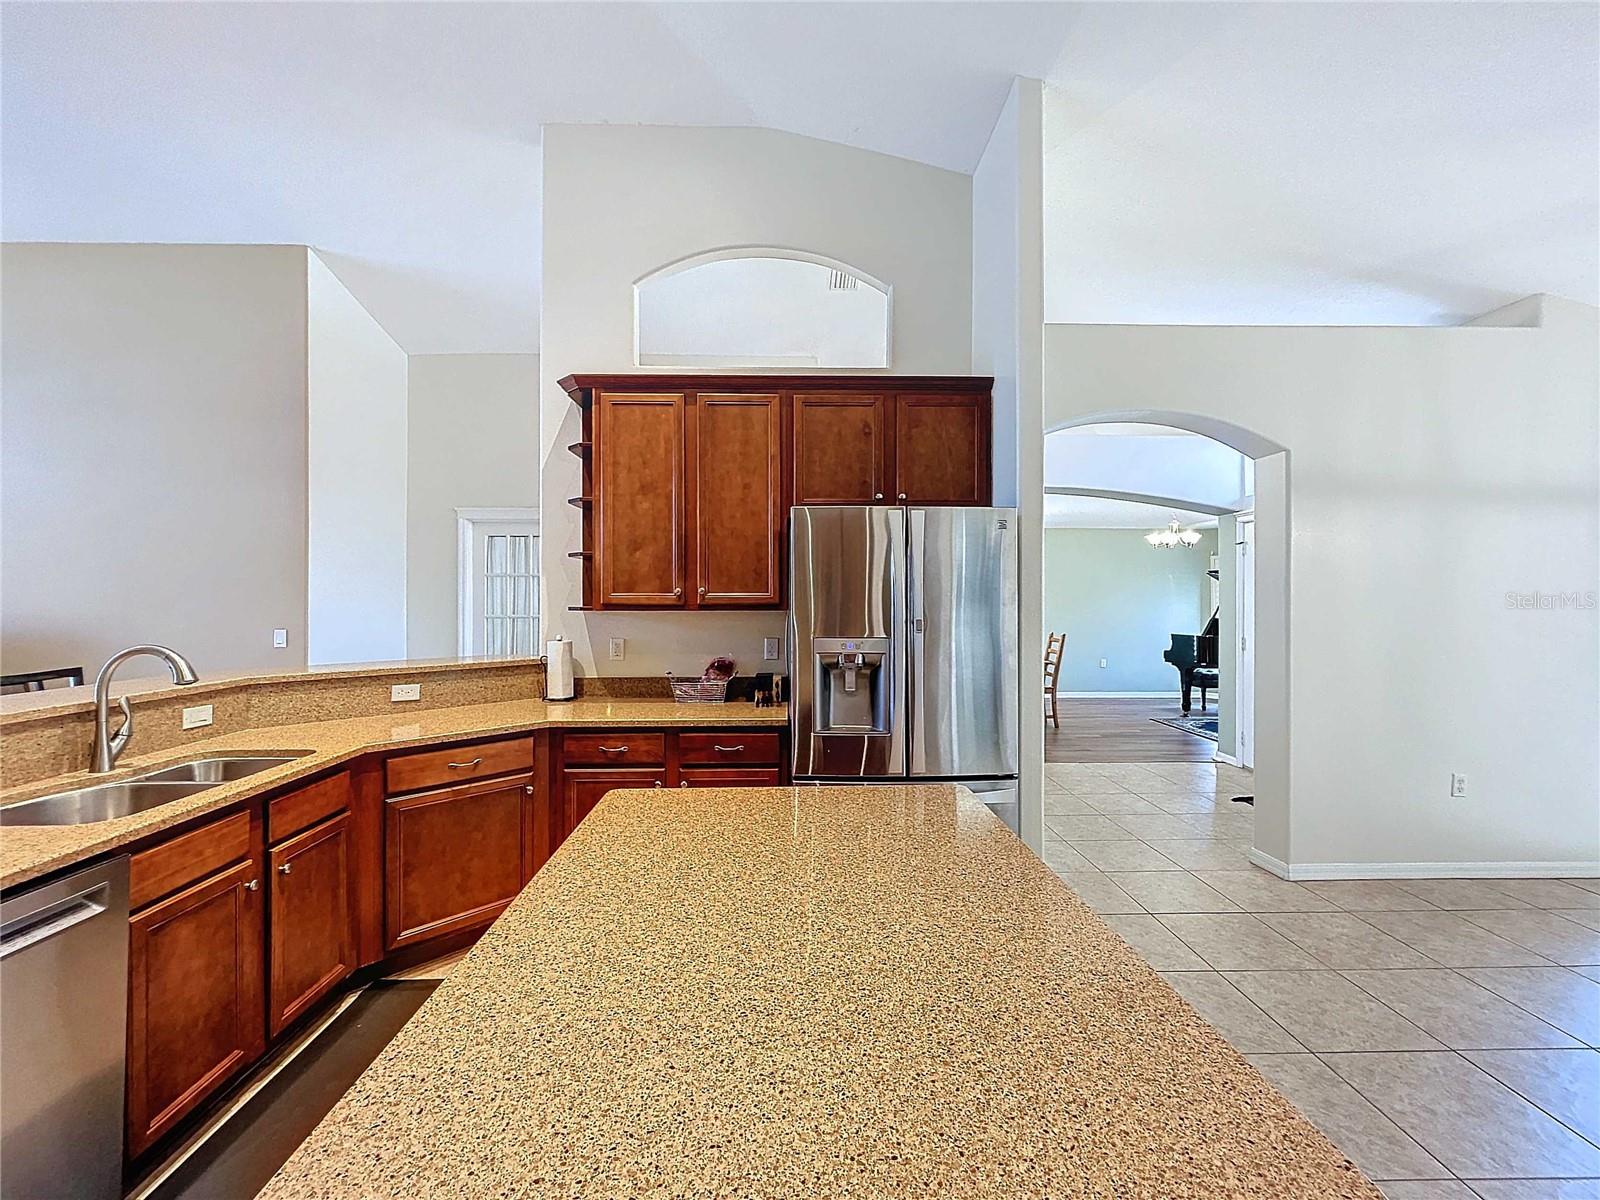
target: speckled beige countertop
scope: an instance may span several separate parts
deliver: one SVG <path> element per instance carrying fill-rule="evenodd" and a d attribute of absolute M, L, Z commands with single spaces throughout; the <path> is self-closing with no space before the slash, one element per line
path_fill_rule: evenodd
<path fill-rule="evenodd" d="M 1102 1197 L 1120 1200 L 1381 1199 L 1378 1190 L 968 792 L 938 786 L 610 792 L 261 1193 L 272 1200 L 412 1198 L 795 1197 Z"/>
<path fill-rule="evenodd" d="M 295 761 L 129 816 L 83 826 L 0 826 L 0 888 L 8 888 L 130 843 L 197 815 L 270 790 L 370 752 L 414 747 L 502 733 L 527 732 L 543 728 L 599 726 L 684 727 L 785 725 L 788 711 L 783 706 L 758 708 L 748 703 L 685 705 L 657 699 L 581 699 L 559 703 L 533 699 L 425 710 L 412 713 L 274 726 L 228 734 L 148 755 L 123 757 L 114 775 L 96 777 L 80 772 L 0 792 L 0 804 L 76 787 L 128 777 L 172 763 L 220 753 L 299 753 Z"/>

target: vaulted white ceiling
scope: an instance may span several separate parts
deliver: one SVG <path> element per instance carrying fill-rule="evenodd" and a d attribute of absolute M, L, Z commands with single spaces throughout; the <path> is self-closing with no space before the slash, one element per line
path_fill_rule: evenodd
<path fill-rule="evenodd" d="M 868 4 L 5 4 L 0 17 L 4 237 L 17 240 L 311 243 L 409 352 L 531 351 L 537 347 L 541 124 L 588 122 L 769 126 L 970 172 L 1016 73 L 1051 82 L 1047 305 L 1051 319 L 1102 321 L 1441 321 L 1541 289 L 1595 303 L 1596 11 L 1594 5 Z"/>

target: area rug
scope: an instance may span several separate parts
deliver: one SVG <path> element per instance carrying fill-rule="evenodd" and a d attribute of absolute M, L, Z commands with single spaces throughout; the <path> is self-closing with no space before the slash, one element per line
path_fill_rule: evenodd
<path fill-rule="evenodd" d="M 1218 741 L 1218 719 L 1216 715 L 1204 715 L 1173 718 L 1150 718 L 1156 722 L 1204 738 L 1213 742 Z"/>

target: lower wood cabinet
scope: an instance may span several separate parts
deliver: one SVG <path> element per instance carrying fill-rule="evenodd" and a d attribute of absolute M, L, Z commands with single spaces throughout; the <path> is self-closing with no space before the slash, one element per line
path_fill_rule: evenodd
<path fill-rule="evenodd" d="M 130 921 L 130 994 L 127 1085 L 127 1149 L 130 1156 L 141 1153 L 199 1103 L 264 1050 L 263 912 L 259 862 L 250 860 L 222 870 L 137 913 Z"/>
<path fill-rule="evenodd" d="M 604 770 L 570 769 L 563 772 L 564 817 L 561 835 L 563 839 L 588 815 L 608 792 L 620 789 L 664 787 L 665 771 L 657 768 L 642 770 Z"/>
<path fill-rule="evenodd" d="M 269 957 L 268 1024 L 274 1037 L 349 975 L 355 965 L 351 878 L 350 815 L 346 810 L 270 849 L 268 856 L 271 919 Z"/>
<path fill-rule="evenodd" d="M 522 776 L 491 780 L 388 799 L 384 816 L 386 875 L 386 946 L 391 949 L 492 921 L 518 893 L 530 875 L 525 807 L 537 793 L 532 776 Z"/>
<path fill-rule="evenodd" d="M 781 786 L 780 771 L 776 768 L 685 768 L 681 771 L 680 785 L 695 788 L 707 787 L 716 788 L 771 787 Z"/>

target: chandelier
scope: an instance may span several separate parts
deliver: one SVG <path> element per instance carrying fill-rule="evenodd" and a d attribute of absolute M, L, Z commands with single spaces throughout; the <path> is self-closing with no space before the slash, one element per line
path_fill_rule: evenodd
<path fill-rule="evenodd" d="M 1144 538 L 1152 547 L 1160 549 L 1177 548 L 1190 548 L 1199 543 L 1202 535 L 1196 529 L 1183 529 L 1178 518 L 1175 515 L 1166 528 L 1147 533 Z"/>

